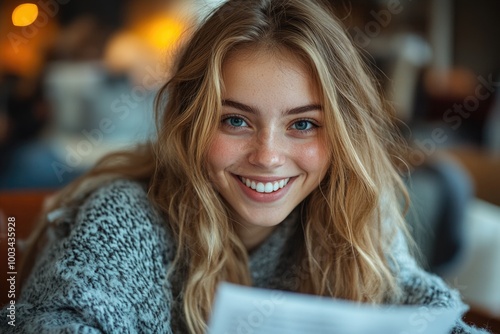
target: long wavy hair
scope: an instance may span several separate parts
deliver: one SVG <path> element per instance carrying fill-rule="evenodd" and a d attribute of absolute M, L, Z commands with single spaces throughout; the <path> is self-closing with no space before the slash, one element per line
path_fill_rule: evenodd
<path fill-rule="evenodd" d="M 177 251 L 172 268 L 185 274 L 182 293 L 184 318 L 191 333 L 205 333 L 217 284 L 223 280 L 251 286 L 247 251 L 236 233 L 225 203 L 211 183 L 206 163 L 207 150 L 220 123 L 223 84 L 222 73 L 225 59 L 236 50 L 252 48 L 287 51 L 297 56 L 310 70 L 311 76 L 318 86 L 325 119 L 326 139 L 332 159 L 327 175 L 303 203 L 302 235 L 297 246 L 301 249 L 299 263 L 306 263 L 306 269 L 299 279 L 298 292 L 371 303 L 382 303 L 390 296 L 397 296 L 399 291 L 387 257 L 392 233 L 397 228 L 404 229 L 401 198 L 407 199 L 407 194 L 396 167 L 401 141 L 390 109 L 386 104 L 376 83 L 355 46 L 328 5 L 312 0 L 229 0 L 206 18 L 180 53 L 171 78 L 158 93 L 156 106 L 158 139 L 135 151 L 111 155 L 80 180 L 63 191 L 53 206 L 60 205 L 79 189 L 90 189 L 88 180 L 98 176 L 130 178 L 148 183 L 150 199 L 162 214 L 176 240 Z"/>

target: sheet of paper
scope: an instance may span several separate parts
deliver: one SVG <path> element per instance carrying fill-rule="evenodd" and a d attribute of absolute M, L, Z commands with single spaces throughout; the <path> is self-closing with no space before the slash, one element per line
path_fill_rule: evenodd
<path fill-rule="evenodd" d="M 378 306 L 362 305 L 346 301 L 281 291 L 252 288 L 222 282 L 219 287 L 216 295 L 213 312 L 209 324 L 209 334 L 327 334 L 357 334 L 361 333 L 380 334 L 415 334 L 419 333 L 434 334 L 449 334 L 455 322 L 467 309 L 453 309 L 433 308 L 422 306 Z"/>

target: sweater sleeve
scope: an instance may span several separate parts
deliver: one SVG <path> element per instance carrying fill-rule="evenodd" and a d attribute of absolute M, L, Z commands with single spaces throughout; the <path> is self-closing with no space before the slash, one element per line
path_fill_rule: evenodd
<path fill-rule="evenodd" d="M 165 279 L 167 267 L 167 234 L 140 184 L 121 179 L 99 189 L 84 202 L 69 227 L 68 233 L 50 244 L 34 268 L 31 276 L 22 292 L 21 298 L 16 302 L 15 327 L 9 326 L 5 320 L 0 325 L 0 333 L 150 333 L 155 332 L 170 333 L 170 312 L 172 296 L 169 284 Z M 7 312 L 5 308 L 0 312 L 2 319 L 6 319 Z"/>
<path fill-rule="evenodd" d="M 402 294 L 398 302 L 402 304 L 424 305 L 425 306 L 467 309 L 467 307 L 462 301 L 458 291 L 449 287 L 441 278 L 422 269 L 416 262 L 414 258 L 410 255 L 406 241 L 401 232 L 396 237 L 392 248 L 393 266 Z M 458 320 L 453 329 L 452 334 L 486 334 L 490 332 L 465 324 L 462 320 Z"/>

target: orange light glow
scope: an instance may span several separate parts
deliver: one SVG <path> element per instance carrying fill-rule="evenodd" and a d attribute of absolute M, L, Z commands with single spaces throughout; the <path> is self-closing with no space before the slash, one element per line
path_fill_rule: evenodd
<path fill-rule="evenodd" d="M 15 26 L 27 26 L 33 23 L 37 19 L 38 15 L 38 9 L 37 5 L 30 3 L 26 3 L 20 5 L 15 8 L 12 14 L 12 21 Z"/>
<path fill-rule="evenodd" d="M 160 50 L 175 47 L 181 36 L 185 28 L 184 24 L 182 21 L 163 16 L 159 16 L 154 18 L 150 18 L 146 21 L 139 25 L 138 30 L 139 35 L 143 37 L 150 45 Z"/>

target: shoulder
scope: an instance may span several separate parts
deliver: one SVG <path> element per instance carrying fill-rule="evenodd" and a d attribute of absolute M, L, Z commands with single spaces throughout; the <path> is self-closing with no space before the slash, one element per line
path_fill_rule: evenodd
<path fill-rule="evenodd" d="M 142 328 L 144 332 L 154 332 L 153 326 L 161 328 L 164 333 L 170 325 L 170 310 L 172 303 L 172 296 L 166 276 L 174 246 L 167 230 L 166 223 L 156 211 L 148 198 L 146 188 L 140 183 L 124 180 L 116 180 L 103 185 L 77 203 L 74 209 L 62 208 L 65 212 L 53 224 L 56 238 L 48 243 L 23 290 L 16 310 L 25 322 L 20 332 L 25 332 L 24 328 L 53 330 L 57 326 L 71 332 L 81 331 L 82 326 L 99 328 L 105 332 L 132 332 L 134 328 Z M 51 322 L 46 322 L 50 316 Z"/>
<path fill-rule="evenodd" d="M 148 198 L 146 185 L 138 182 L 125 179 L 118 179 L 109 182 L 96 189 L 77 205 L 74 223 L 87 222 L 96 226 L 105 225 L 110 228 L 118 228 L 127 229 L 136 228 L 141 226 L 146 227 L 150 225 L 163 223 L 162 219 Z"/>
<path fill-rule="evenodd" d="M 96 227 L 106 227 L 106 230 L 100 231 L 108 234 L 114 229 L 118 228 L 124 230 L 148 227 L 155 223 L 159 223 L 160 218 L 147 196 L 145 186 L 138 182 L 122 179 L 118 179 L 105 184 L 97 189 L 93 192 L 77 206 L 76 215 L 73 222 L 77 229 L 79 224 L 85 224 Z"/>
<path fill-rule="evenodd" d="M 164 261 L 169 262 L 173 255 L 174 247 L 174 242 L 169 233 L 166 222 L 148 198 L 146 185 L 138 182 L 124 179 L 119 179 L 105 183 L 79 202 L 73 209 L 62 208 L 68 210 L 63 213 L 64 218 L 54 224 L 56 234 L 63 242 L 66 249 L 80 250 L 88 255 L 94 254 L 104 255 L 109 254 L 118 255 L 123 258 L 129 260 L 136 258 L 151 258 L 152 253 L 157 254 L 161 251 L 164 255 Z"/>
<path fill-rule="evenodd" d="M 80 207 L 74 220 L 76 230 L 84 231 L 87 235 L 96 234 L 96 240 L 106 238 L 117 241 L 122 246 L 127 245 L 133 248 L 143 247 L 153 243 L 163 243 L 169 241 L 169 237 L 166 222 L 148 198 L 146 185 L 138 182 L 125 179 L 117 179 L 102 186 L 89 195 Z"/>
<path fill-rule="evenodd" d="M 167 224 L 148 199 L 146 188 L 142 183 L 119 179 L 104 184 L 79 202 L 74 209 L 64 208 L 63 216 L 53 224 L 54 237 L 47 243 L 47 247 L 34 269 L 35 277 L 42 284 L 46 284 L 48 277 L 62 275 L 68 280 L 81 282 L 83 277 L 85 281 L 105 286 L 115 278 L 120 281 L 121 286 L 130 286 L 142 284 L 143 288 L 154 286 L 153 282 L 160 284 L 173 258 L 175 248 L 175 244 L 168 231 Z"/>
<path fill-rule="evenodd" d="M 133 209 L 140 209 L 140 213 L 146 213 L 154 211 L 153 207 L 148 198 L 146 189 L 146 185 L 135 181 L 124 179 L 118 179 L 106 183 L 92 192 L 83 202 L 81 208 L 84 209 L 97 209 L 96 206 L 101 207 L 102 210 L 98 210 L 104 212 L 114 208 L 116 209 L 120 208 L 120 212 L 116 212 L 119 216 L 121 211 Z"/>

